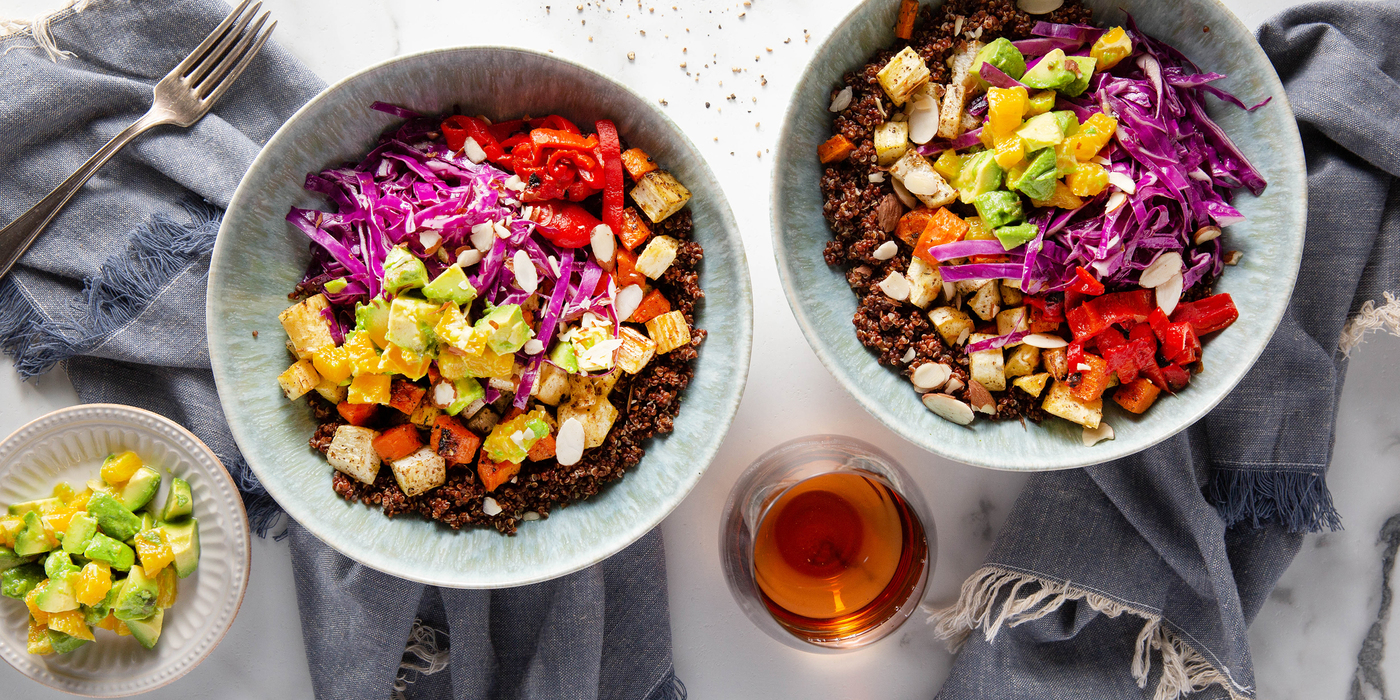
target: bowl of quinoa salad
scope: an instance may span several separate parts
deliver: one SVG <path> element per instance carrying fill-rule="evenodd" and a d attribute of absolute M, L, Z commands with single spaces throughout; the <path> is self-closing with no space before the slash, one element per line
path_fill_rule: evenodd
<path fill-rule="evenodd" d="M 1023 2 L 1032 15 L 1010 1 L 952 0 L 920 6 L 895 0 L 871 0 L 858 6 L 820 47 L 796 89 L 780 139 L 773 216 L 775 257 L 795 316 L 821 361 L 867 410 L 906 439 L 947 458 L 989 468 L 1030 471 L 1077 467 L 1123 457 L 1162 441 L 1204 416 L 1240 381 L 1260 354 L 1287 307 L 1302 249 L 1306 194 L 1300 139 L 1278 77 L 1247 29 L 1219 3 Z M 1141 138 L 1158 126 L 1170 139 Z"/>
<path fill-rule="evenodd" d="M 506 587 L 551 579 L 594 564 L 628 545 L 661 521 L 699 479 L 738 407 L 750 350 L 751 300 L 742 243 L 722 192 L 696 149 L 660 111 L 624 87 L 577 64 L 527 50 L 465 46 L 387 60 L 332 86 L 297 112 L 260 153 L 230 205 L 212 261 L 208 316 L 211 355 L 225 413 L 245 458 L 280 505 L 323 541 L 367 566 L 428 584 L 468 588 Z M 381 243 L 360 239 L 360 204 L 378 225 Z"/>

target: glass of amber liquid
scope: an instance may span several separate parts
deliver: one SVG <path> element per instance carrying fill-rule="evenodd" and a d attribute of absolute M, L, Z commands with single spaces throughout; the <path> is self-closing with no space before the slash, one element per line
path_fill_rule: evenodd
<path fill-rule="evenodd" d="M 721 522 L 721 556 L 727 582 L 739 606 L 760 628 L 784 644 L 809 651 L 845 651 L 868 645 L 897 629 L 918 606 L 935 559 L 936 539 L 933 523 L 911 478 L 889 455 L 864 442 L 841 436 L 810 436 L 785 443 L 763 455 L 745 471 L 732 490 Z"/>

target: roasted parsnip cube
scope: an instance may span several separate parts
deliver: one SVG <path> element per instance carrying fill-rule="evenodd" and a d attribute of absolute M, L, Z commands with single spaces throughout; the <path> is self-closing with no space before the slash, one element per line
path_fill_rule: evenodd
<path fill-rule="evenodd" d="M 1091 429 L 1097 429 L 1102 418 L 1102 398 L 1089 402 L 1084 402 L 1075 397 L 1071 388 L 1063 381 L 1055 380 L 1046 394 L 1042 407 L 1046 412 Z"/>
<path fill-rule="evenodd" d="M 652 279 L 658 279 L 670 266 L 674 260 L 679 248 L 679 242 L 672 237 L 661 235 L 653 238 L 647 245 L 637 259 L 635 265 L 636 270 Z"/>
<path fill-rule="evenodd" d="M 645 335 L 630 327 L 623 327 L 619 335 L 624 341 L 618 352 L 616 361 L 619 368 L 630 374 L 636 374 L 644 368 L 654 356 L 658 345 Z"/>
<path fill-rule="evenodd" d="M 1001 292 L 1002 300 L 1006 306 L 1020 306 L 1024 300 L 1024 293 L 1020 290 L 1019 282 L 1007 279 L 1001 280 Z"/>
<path fill-rule="evenodd" d="M 942 279 L 938 268 L 915 256 L 911 260 L 906 277 L 910 285 L 909 301 L 921 309 L 927 309 L 938 296 L 942 289 Z"/>
<path fill-rule="evenodd" d="M 963 129 L 962 114 L 968 99 L 968 95 L 966 89 L 959 85 L 949 85 L 940 106 L 938 130 L 935 134 L 940 138 L 951 140 L 961 136 Z"/>
<path fill-rule="evenodd" d="M 664 354 L 690 343 L 691 339 L 689 328 L 681 311 L 675 310 L 651 319 L 645 324 L 649 335 L 656 344 L 656 354 Z"/>
<path fill-rule="evenodd" d="M 954 287 L 959 295 L 970 296 L 974 294 L 984 286 L 992 282 L 991 280 L 981 279 L 970 279 L 966 280 L 961 280 L 954 283 Z"/>
<path fill-rule="evenodd" d="M 1007 308 L 996 315 L 998 335 L 1005 335 L 1015 332 L 1027 332 L 1029 311 L 1023 307 Z"/>
<path fill-rule="evenodd" d="M 691 196 L 690 191 L 668 172 L 663 170 L 654 170 L 643 175 L 631 192 L 631 197 L 653 223 L 658 223 L 682 209 L 688 202 Z"/>
<path fill-rule="evenodd" d="M 390 466 L 397 482 L 405 494 L 412 497 L 445 484 L 446 465 L 445 460 L 428 446 L 424 446 L 408 456 L 392 462 Z"/>
<path fill-rule="evenodd" d="M 908 148 L 909 142 L 908 138 L 909 126 L 907 122 L 887 121 L 875 129 L 873 142 L 876 152 L 878 165 L 887 166 L 893 163 L 903 156 Z"/>
<path fill-rule="evenodd" d="M 348 386 L 344 386 L 324 379 L 315 387 L 316 392 L 324 399 L 331 404 L 338 404 L 346 400 L 348 392 Z"/>
<path fill-rule="evenodd" d="M 309 359 L 301 359 L 294 363 L 278 377 L 279 384 L 289 400 L 296 400 L 317 387 L 322 380 Z"/>
<path fill-rule="evenodd" d="M 1039 367 L 1040 357 L 1040 349 L 1031 345 L 1021 344 L 1012 349 L 1006 360 L 1004 373 L 1006 377 L 1019 377 L 1032 374 Z"/>
<path fill-rule="evenodd" d="M 1039 397 L 1051 376 L 1048 372 L 1016 377 L 1012 382 L 1013 386 L 1018 387 L 1033 397 Z"/>
<path fill-rule="evenodd" d="M 335 347 L 329 320 L 321 313 L 330 307 L 325 295 L 317 294 L 283 311 L 278 317 L 286 332 L 296 357 L 300 360 L 310 359 L 315 351 L 328 346 Z"/>
<path fill-rule="evenodd" d="M 1068 369 L 1067 352 L 1065 348 L 1053 348 L 1042 350 L 1042 360 L 1047 371 L 1057 380 L 1063 380 L 1067 377 Z"/>
<path fill-rule="evenodd" d="M 970 94 L 977 92 L 980 84 L 978 74 L 971 72 L 977 55 L 985 46 L 980 40 L 973 40 L 960 43 L 956 48 L 950 63 L 953 77 L 950 84 L 962 87 Z"/>
<path fill-rule="evenodd" d="M 568 392 L 571 402 L 578 407 L 585 407 L 601 401 L 606 401 L 608 396 L 620 377 L 615 371 L 604 375 L 594 376 L 570 375 L 568 379 Z"/>
<path fill-rule="evenodd" d="M 1003 352 L 1001 348 L 992 349 L 969 353 L 969 375 L 972 380 L 977 382 L 990 391 L 1003 391 L 1007 387 Z M 996 337 L 988 334 L 972 333 L 969 338 L 970 344 Z"/>
<path fill-rule="evenodd" d="M 326 454 L 327 462 L 336 470 L 365 484 L 371 484 L 375 481 L 381 465 L 381 459 L 371 443 L 380 434 L 372 429 L 347 424 L 338 426 Z"/>
<path fill-rule="evenodd" d="M 1000 311 L 1000 303 L 999 284 L 989 283 L 979 289 L 968 303 L 969 308 L 980 318 L 985 321 L 992 321 Z"/>
<path fill-rule="evenodd" d="M 576 418 L 583 427 L 585 439 L 585 449 L 595 448 L 602 444 L 618 414 L 617 410 L 609 400 L 598 400 L 588 405 L 581 405 L 576 402 L 578 397 L 571 396 L 569 400 L 559 405 L 558 420 L 561 426 L 571 418 Z"/>
<path fill-rule="evenodd" d="M 928 313 L 931 321 L 946 344 L 950 346 L 960 345 L 966 342 L 974 328 L 974 321 L 964 312 L 951 306 L 937 307 Z"/>
<path fill-rule="evenodd" d="M 429 428 L 433 425 L 437 418 L 443 414 L 443 410 L 433 405 L 431 401 L 424 400 L 420 403 L 417 408 L 410 417 L 410 422 L 421 427 Z"/>
<path fill-rule="evenodd" d="M 929 81 L 930 71 L 922 58 L 911 48 L 907 46 L 897 54 L 878 72 L 877 77 L 882 87 L 895 105 L 902 106 L 911 94 Z"/>
<path fill-rule="evenodd" d="M 940 173 L 936 171 L 933 165 L 926 157 L 911 149 L 906 151 L 890 168 L 890 173 L 912 194 L 930 208 L 938 208 L 951 203 L 958 198 L 957 190 L 950 186 Z"/>
<path fill-rule="evenodd" d="M 547 362 L 542 364 L 534 394 L 540 402 L 553 406 L 557 406 L 568 388 L 569 382 L 569 375 L 563 370 Z"/>

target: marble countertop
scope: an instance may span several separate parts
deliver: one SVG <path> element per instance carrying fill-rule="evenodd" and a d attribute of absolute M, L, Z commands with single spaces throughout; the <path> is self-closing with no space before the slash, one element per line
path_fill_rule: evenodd
<path fill-rule="evenodd" d="M 844 433 L 882 446 L 913 472 L 936 521 L 940 546 L 926 601 L 935 605 L 953 601 L 961 581 L 981 563 L 1026 477 L 988 471 L 932 457 L 896 437 L 858 407 L 824 370 L 802 337 L 781 291 L 767 227 L 771 150 L 793 85 L 816 46 L 854 4 L 854 0 L 765 0 L 694 3 L 617 0 L 537 0 L 514 3 L 444 3 L 433 0 L 263 0 L 279 22 L 276 38 L 329 83 L 388 57 L 435 47 L 476 43 L 512 44 L 554 52 L 599 69 L 658 101 L 701 148 L 724 186 L 743 233 L 754 286 L 755 337 L 749 387 L 734 424 L 709 470 L 690 496 L 664 523 L 676 667 L 692 698 L 929 698 L 941 685 L 952 659 L 917 616 L 892 636 L 860 652 L 836 656 L 808 654 L 777 644 L 748 622 L 727 592 L 719 568 L 718 518 L 730 485 L 751 461 L 778 442 L 813 433 Z M 1382 694 L 1352 689 L 1364 638 L 1383 639 L 1388 627 L 1400 627 L 1378 612 L 1382 603 L 1382 562 L 1400 537 L 1400 478 L 1399 338 L 1378 335 L 1355 351 L 1341 407 L 1331 489 L 1347 530 L 1310 538 L 1250 630 L 1260 697 L 1278 700 L 1379 698 Z M 311 698 L 286 545 L 256 539 L 252 579 L 240 614 L 227 638 L 200 668 L 150 698 Z M 0 435 L 77 398 L 60 372 L 22 384 L 4 360 L 0 369 Z M 1296 0 L 1224 0 L 1251 28 Z M 0 687 L 35 700 L 69 697 L 24 679 L 8 666 L 0 666 Z M 54 9 L 62 0 L 0 0 L 0 17 L 24 18 Z M 1370 672 L 1400 682 L 1400 659 L 1386 659 L 1374 642 L 1368 646 Z"/>

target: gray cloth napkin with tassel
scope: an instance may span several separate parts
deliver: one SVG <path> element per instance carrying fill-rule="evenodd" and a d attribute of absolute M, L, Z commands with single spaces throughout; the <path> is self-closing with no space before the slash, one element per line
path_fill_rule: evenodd
<path fill-rule="evenodd" d="M 273 40 L 208 116 L 191 129 L 161 128 L 133 142 L 86 185 L 0 285 L 0 344 L 23 376 L 34 377 L 63 364 L 82 402 L 119 402 L 157 411 L 187 426 L 215 451 L 240 485 L 254 530 L 264 536 L 281 513 L 246 465 L 225 424 L 211 373 L 205 334 L 205 292 L 209 261 L 221 215 L 248 165 L 281 124 L 324 85 Z M 340 700 L 406 698 L 667 699 L 685 696 L 672 668 L 664 558 L 659 531 L 651 533 L 623 552 L 592 568 L 543 584 L 500 591 L 460 591 L 427 587 L 356 565 L 289 521 L 288 526 L 305 645 L 317 698 Z M 0 226 L 28 209 L 150 105 L 152 86 L 191 51 L 231 9 L 216 0 L 84 0 L 0 41 Z"/>
<path fill-rule="evenodd" d="M 1258 363 L 1218 408 L 1184 433 L 1138 455 L 1085 469 L 1036 475 L 1020 497 L 984 566 L 964 583 L 957 605 L 934 616 L 939 635 L 964 646 L 938 698 L 945 700 L 1060 698 L 1173 700 L 1182 696 L 1241 699 L 1257 696 L 1246 629 L 1309 533 L 1341 526 L 1322 479 L 1331 460 L 1337 406 L 1350 350 L 1368 331 L 1383 328 L 1400 334 L 1400 186 L 1400 34 L 1400 1 L 1330 2 L 1295 7 L 1262 26 L 1258 38 L 1280 74 L 1295 111 L 1306 155 L 1310 201 L 1304 257 L 1289 310 Z"/>

